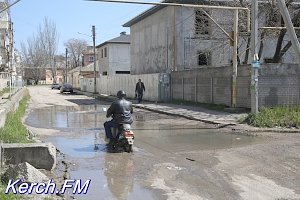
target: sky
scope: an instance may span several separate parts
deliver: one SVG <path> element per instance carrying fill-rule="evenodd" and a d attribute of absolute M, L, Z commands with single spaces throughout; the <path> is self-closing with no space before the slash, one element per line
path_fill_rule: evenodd
<path fill-rule="evenodd" d="M 46 17 L 56 25 L 57 31 L 59 34 L 59 45 L 57 54 L 63 54 L 65 51 L 64 43 L 72 38 L 85 39 L 89 45 L 92 45 L 92 26 L 95 25 L 96 31 L 96 45 L 100 44 L 106 41 L 119 36 L 122 31 L 126 31 L 126 33 L 130 34 L 130 29 L 121 26 L 126 22 L 151 7 L 148 5 L 128 4 L 112 3 L 99 2 L 80 0 L 22 0 L 11 7 L 11 18 L 14 25 L 14 32 L 15 48 L 20 50 L 21 42 L 26 43 L 27 39 L 38 32 L 38 27 L 43 24 L 44 18 Z"/>

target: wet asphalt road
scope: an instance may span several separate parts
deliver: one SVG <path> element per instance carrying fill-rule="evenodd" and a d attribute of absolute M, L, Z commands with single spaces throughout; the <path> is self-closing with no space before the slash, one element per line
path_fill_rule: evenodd
<path fill-rule="evenodd" d="M 259 154 L 262 158 L 269 156 L 263 154 L 277 144 L 276 138 L 270 138 L 252 137 L 229 133 L 228 130 L 220 129 L 198 122 L 138 109 L 134 110 L 134 122 L 133 127 L 135 135 L 134 153 L 108 153 L 105 145 L 103 124 L 106 119 L 103 109 L 109 106 L 108 102 L 102 102 L 80 95 L 59 94 L 58 91 L 54 91 L 44 87 L 34 87 L 29 89 L 32 97 L 31 112 L 25 120 L 26 124 L 40 131 L 40 138 L 45 141 L 51 142 L 63 153 L 68 164 L 69 177 L 84 180 L 91 179 L 91 184 L 87 195 L 75 195 L 75 199 L 200 199 L 267 199 L 290 198 L 295 199 L 300 198 L 297 188 L 299 181 L 287 184 L 285 178 L 298 176 L 299 169 L 287 170 L 283 165 L 287 177 L 273 178 L 275 169 L 265 170 L 263 164 L 256 158 Z M 290 158 L 289 167 L 292 169 L 299 161 L 299 154 Z M 295 149 L 283 152 L 286 156 L 292 154 L 300 148 L 296 145 Z M 48 134 L 52 130 L 56 130 L 55 134 Z M 278 162 L 275 158 L 269 162 Z M 279 146 L 278 150 L 282 151 Z"/>

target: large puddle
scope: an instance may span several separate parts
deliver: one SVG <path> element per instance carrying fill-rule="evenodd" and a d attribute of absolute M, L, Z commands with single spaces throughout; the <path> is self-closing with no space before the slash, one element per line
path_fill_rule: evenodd
<path fill-rule="evenodd" d="M 76 178 L 84 180 L 91 179 L 92 181 L 88 195 L 80 195 L 77 199 L 156 199 L 149 189 L 144 188 L 135 181 L 134 166 L 134 157 L 145 152 L 155 155 L 164 152 L 183 152 L 238 147 L 256 142 L 258 138 L 222 133 L 219 130 L 203 128 L 197 122 L 171 116 L 164 115 L 141 110 L 137 110 L 134 116 L 135 120 L 133 126 L 135 134 L 134 154 L 120 153 L 114 154 L 106 152 L 103 124 L 106 120 L 103 108 L 109 106 L 105 105 L 83 105 L 75 107 L 57 106 L 52 106 L 34 110 L 30 113 L 26 120 L 26 124 L 34 127 L 60 130 L 61 134 L 49 137 L 45 140 L 51 142 L 63 153 L 72 164 L 70 174 L 71 178 Z"/>

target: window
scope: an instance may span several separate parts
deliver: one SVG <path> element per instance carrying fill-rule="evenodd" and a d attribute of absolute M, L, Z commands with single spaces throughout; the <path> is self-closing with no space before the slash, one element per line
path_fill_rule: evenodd
<path fill-rule="evenodd" d="M 104 54 L 103 55 L 104 52 L 102 48 L 101 51 L 101 58 L 103 58 Z"/>
<path fill-rule="evenodd" d="M 130 74 L 130 71 L 115 71 L 116 74 Z"/>
<path fill-rule="evenodd" d="M 198 55 L 198 65 L 201 66 L 206 65 L 204 66 L 210 65 L 211 56 L 209 52 L 199 52 Z"/>
<path fill-rule="evenodd" d="M 209 19 L 207 15 L 201 10 L 195 10 L 195 34 L 197 35 L 201 34 L 204 35 L 209 34 Z"/>
<path fill-rule="evenodd" d="M 105 47 L 104 50 L 104 57 L 107 57 L 107 47 Z"/>
<path fill-rule="evenodd" d="M 107 71 L 105 71 L 101 74 L 105 76 L 108 75 Z"/>
<path fill-rule="evenodd" d="M 89 62 L 94 62 L 94 56 L 89 56 Z"/>

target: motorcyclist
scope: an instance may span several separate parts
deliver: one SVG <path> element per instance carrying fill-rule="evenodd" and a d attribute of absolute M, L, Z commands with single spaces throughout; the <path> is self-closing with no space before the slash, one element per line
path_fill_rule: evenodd
<path fill-rule="evenodd" d="M 106 115 L 107 118 L 112 117 L 112 120 L 108 121 L 105 122 L 104 125 L 106 136 L 109 140 L 114 139 L 111 128 L 117 128 L 121 124 L 132 124 L 133 121 L 132 116 L 133 111 L 132 104 L 131 102 L 125 99 L 126 95 L 125 91 L 121 90 L 117 92 L 117 95 L 118 99 L 112 103 L 110 107 L 108 109 Z"/>

